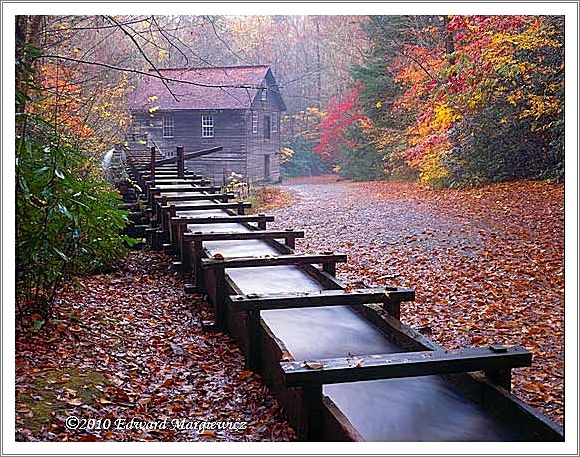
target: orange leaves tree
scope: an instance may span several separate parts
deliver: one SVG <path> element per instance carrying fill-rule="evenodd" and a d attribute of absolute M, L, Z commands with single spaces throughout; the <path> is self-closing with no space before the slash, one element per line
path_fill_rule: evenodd
<path fill-rule="evenodd" d="M 31 111 L 42 115 L 59 129 L 82 139 L 90 137 L 95 134 L 94 130 L 84 122 L 84 117 L 81 111 L 83 107 L 81 85 L 77 82 L 79 78 L 78 72 L 62 65 L 51 63 L 45 63 L 39 67 L 40 95 L 31 106 Z"/>
<path fill-rule="evenodd" d="M 98 163 L 107 132 L 99 130 L 98 125 L 90 120 L 96 108 L 102 109 L 102 102 L 112 96 L 101 87 L 100 95 L 93 97 L 81 84 L 80 72 L 72 68 L 44 62 L 38 40 L 32 40 L 40 28 L 29 26 L 36 21 L 30 17 L 19 17 L 17 24 L 21 38 L 17 45 L 16 74 L 16 261 L 16 314 L 18 322 L 41 325 L 52 316 L 53 305 L 61 288 L 73 275 L 92 272 L 109 266 L 126 252 L 126 244 L 133 241 L 120 234 L 127 221 L 125 212 L 118 209 L 121 196 L 103 181 Z"/>
<path fill-rule="evenodd" d="M 321 124 L 321 141 L 316 151 L 324 155 L 330 150 L 354 153 L 353 133 L 382 158 L 382 167 L 388 175 L 417 175 L 421 181 L 433 186 L 460 186 L 523 178 L 560 178 L 563 174 L 563 141 L 564 135 L 563 114 L 564 92 L 563 53 L 563 18 L 556 16 L 372 16 L 367 23 L 367 35 L 374 45 L 365 63 L 352 68 L 357 90 L 343 98 L 353 103 L 328 107 L 328 117 Z"/>
<path fill-rule="evenodd" d="M 87 69 L 82 70 L 58 63 L 44 62 L 37 67 L 38 90 L 29 106 L 29 112 L 39 115 L 56 126 L 59 132 L 71 135 L 76 139 L 77 146 L 90 148 L 100 156 L 108 149 L 114 141 L 121 142 L 121 134 L 125 129 L 128 122 L 128 116 L 124 106 L 126 98 L 131 88 L 127 76 L 123 74 L 113 77 L 100 77 Z"/>
<path fill-rule="evenodd" d="M 396 104 L 396 110 L 416 112 L 415 120 L 407 127 L 408 142 L 407 161 L 410 166 L 419 170 L 422 181 L 434 185 L 465 185 L 512 179 L 558 177 L 563 171 L 563 39 L 559 17 L 515 16 L 457 16 L 444 19 L 439 30 L 439 41 L 433 36 L 431 49 L 424 45 L 405 46 L 402 53 L 393 61 L 393 73 L 404 89 Z M 427 28 L 421 33 L 432 34 L 434 30 Z"/>

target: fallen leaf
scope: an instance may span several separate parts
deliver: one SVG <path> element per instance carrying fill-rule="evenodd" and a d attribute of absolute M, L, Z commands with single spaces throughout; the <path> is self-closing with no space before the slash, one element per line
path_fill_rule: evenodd
<path fill-rule="evenodd" d="M 32 410 L 29 406 L 25 405 L 20 405 L 16 407 L 16 412 L 21 413 L 31 413 L 32 411 Z"/>
<path fill-rule="evenodd" d="M 180 346 L 172 342 L 169 343 L 172 350 L 175 355 L 184 356 L 185 354 L 185 353 L 184 349 Z"/>
<path fill-rule="evenodd" d="M 240 380 L 245 380 L 253 376 L 253 372 L 248 370 L 243 370 L 239 377 Z"/>

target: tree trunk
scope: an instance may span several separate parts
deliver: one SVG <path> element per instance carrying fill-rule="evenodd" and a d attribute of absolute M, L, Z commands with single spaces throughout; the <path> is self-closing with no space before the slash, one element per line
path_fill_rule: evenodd
<path fill-rule="evenodd" d="M 320 109 L 322 105 L 322 89 L 321 72 L 322 74 L 320 51 L 320 43 L 321 39 L 320 32 L 320 25 L 319 16 L 315 16 L 316 38 L 316 51 L 317 73 L 317 107 Z"/>
<path fill-rule="evenodd" d="M 15 33 L 16 41 L 15 43 L 16 81 L 15 81 L 17 90 L 26 95 L 24 80 L 27 74 L 24 71 L 25 57 L 25 47 L 27 34 L 28 16 L 20 15 L 15 17 Z M 25 100 L 17 96 L 15 105 L 16 113 L 20 113 L 24 112 L 25 106 Z"/>
<path fill-rule="evenodd" d="M 443 28 L 442 32 L 444 39 L 445 46 L 445 50 L 451 65 L 455 64 L 455 58 L 451 55 L 454 53 L 455 49 L 454 50 L 453 32 L 448 30 L 448 27 L 450 19 L 450 15 L 444 15 L 443 18 Z"/>
<path fill-rule="evenodd" d="M 25 68 L 31 68 L 33 64 L 33 59 L 27 50 L 27 46 L 38 48 L 40 47 L 40 30 L 43 16 L 39 15 L 34 15 L 28 16 L 24 15 L 20 15 L 15 17 L 15 32 L 16 38 L 15 49 L 16 69 L 15 73 L 16 81 L 16 87 L 23 95 L 28 95 L 28 82 L 33 78 L 33 74 L 29 73 Z M 15 103 L 16 113 L 23 113 L 26 108 L 26 101 L 22 98 L 17 98 Z"/>

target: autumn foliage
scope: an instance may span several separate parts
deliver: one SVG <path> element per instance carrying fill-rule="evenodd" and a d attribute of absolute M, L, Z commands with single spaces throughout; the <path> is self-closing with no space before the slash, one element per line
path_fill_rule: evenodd
<path fill-rule="evenodd" d="M 16 317 L 19 325 L 40 327 L 53 317 L 52 312 L 60 290 L 76 274 L 98 271 L 108 268 L 126 252 L 126 245 L 134 240 L 120 234 L 127 223 L 126 212 L 118 210 L 120 195 L 104 182 L 99 165 L 102 151 L 110 148 L 114 130 L 120 128 L 124 117 L 113 105 L 120 99 L 128 86 L 122 76 L 115 88 L 102 81 L 101 87 L 86 84 L 87 79 L 94 80 L 95 76 L 70 66 L 52 63 L 42 59 L 43 50 L 23 41 L 17 47 L 16 70 L 16 127 L 15 148 L 16 170 Z M 31 18 L 18 22 L 24 33 Z"/>
<path fill-rule="evenodd" d="M 302 110 L 282 116 L 281 121 L 281 141 L 280 170 L 283 177 L 308 176 L 326 174 L 330 172 L 328 165 L 314 150 L 318 143 L 320 132 L 320 122 L 325 117 L 325 113 L 316 107 L 310 106 Z"/>
<path fill-rule="evenodd" d="M 334 156 L 342 149 L 361 150 L 352 142 L 356 135 L 350 126 L 359 122 L 358 133 L 382 155 L 385 164 L 402 154 L 407 167 L 416 171 L 421 181 L 436 186 L 468 185 L 522 178 L 557 178 L 563 175 L 563 106 L 564 102 L 563 49 L 563 19 L 559 17 L 527 16 L 453 16 L 444 18 L 426 18 L 420 27 L 415 22 L 411 31 L 401 18 L 370 18 L 369 33 L 377 43 L 373 56 L 366 65 L 354 70 L 359 86 L 344 97 L 341 103 L 334 102 L 329 105 L 327 118 L 321 123 L 321 139 L 316 151 L 326 157 Z M 387 42 L 389 33 L 395 34 L 399 45 L 395 48 Z"/>
<path fill-rule="evenodd" d="M 345 95 L 342 99 L 337 97 L 331 99 L 326 116 L 320 123 L 320 141 L 313 151 L 318 154 L 325 160 L 333 164 L 334 171 L 338 172 L 341 176 L 352 179 L 363 180 L 380 178 L 382 174 L 382 168 L 381 161 L 369 140 L 369 132 L 372 122 L 361 109 L 358 102 L 362 86 L 359 85 Z"/>
<path fill-rule="evenodd" d="M 40 89 L 46 95 L 39 99 L 32 107 L 32 111 L 45 116 L 61 130 L 83 139 L 92 136 L 96 132 L 82 119 L 82 86 L 77 82 L 79 77 L 78 72 L 70 68 L 57 64 L 46 63 L 39 68 Z"/>
<path fill-rule="evenodd" d="M 365 119 L 357 104 L 357 99 L 360 92 L 360 88 L 355 88 L 348 93 L 341 99 L 334 97 L 329 103 L 326 115 L 320 123 L 319 129 L 321 130 L 319 143 L 314 149 L 315 152 L 327 159 L 333 158 L 339 154 L 342 148 L 352 148 L 355 146 L 353 140 L 346 135 L 348 128 Z"/>

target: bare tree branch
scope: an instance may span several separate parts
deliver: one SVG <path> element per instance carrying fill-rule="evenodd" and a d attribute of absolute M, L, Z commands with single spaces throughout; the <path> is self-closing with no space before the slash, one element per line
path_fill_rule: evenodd
<path fill-rule="evenodd" d="M 218 33 L 216 29 L 215 23 L 212 21 L 210 17 L 206 16 L 204 16 L 204 20 L 205 19 L 211 24 L 214 34 L 219 41 L 223 44 L 229 52 L 230 52 L 237 58 L 243 62 L 249 65 L 253 64 L 247 60 L 234 51 L 227 42 L 223 39 L 221 37 Z"/>
<path fill-rule="evenodd" d="M 168 37 L 166 33 L 163 29 L 159 24 L 155 16 L 152 16 L 152 20 L 155 25 L 156 25 L 157 29 L 159 32 L 169 45 L 171 47 L 175 49 L 182 55 L 185 60 L 187 66 L 189 66 L 189 60 L 186 54 L 182 51 L 180 47 L 175 45 Z"/>
<path fill-rule="evenodd" d="M 42 34 L 60 33 L 65 32 L 76 30 L 96 30 L 112 28 L 116 28 L 119 26 L 115 24 L 116 25 L 101 25 L 97 26 L 77 27 L 75 26 L 62 29 L 47 29 L 40 32 Z M 148 19 L 148 15 L 147 17 L 121 23 L 121 25 L 130 25 L 142 22 Z M 94 17 L 88 17 L 80 20 L 78 23 L 80 23 L 85 20 L 93 18 Z"/>
<path fill-rule="evenodd" d="M 162 76 L 155 64 L 152 62 L 143 50 L 132 34 L 125 29 L 123 25 L 110 16 L 106 16 L 109 20 L 118 25 L 120 29 L 124 32 L 124 34 L 128 36 L 137 48 L 140 53 L 144 58 L 152 67 L 159 77 Z M 162 77 L 161 79 L 164 85 L 168 91 L 173 97 L 176 101 L 180 101 L 168 85 L 166 81 Z"/>
<path fill-rule="evenodd" d="M 155 74 L 150 72 L 113 65 L 102 62 L 96 62 L 58 55 L 53 55 L 47 54 L 39 57 L 42 58 L 60 60 L 73 62 L 102 67 L 124 72 L 138 74 L 159 79 L 165 82 L 173 82 L 186 84 L 203 87 L 214 88 L 229 88 L 252 89 L 261 89 L 261 85 L 252 85 L 246 84 L 230 85 L 208 84 L 167 77 L 160 74 L 161 73 Z"/>

